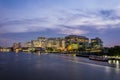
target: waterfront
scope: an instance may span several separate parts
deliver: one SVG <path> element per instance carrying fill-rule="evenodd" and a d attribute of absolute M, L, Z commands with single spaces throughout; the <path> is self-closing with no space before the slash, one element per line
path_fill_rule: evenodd
<path fill-rule="evenodd" d="M 3 80 L 99 80 L 119 80 L 120 78 L 120 64 L 117 60 L 117 64 L 116 65 L 114 60 L 113 63 L 115 64 L 112 64 L 112 61 L 109 61 L 109 63 L 105 62 L 89 60 L 88 58 L 78 57 L 68 56 L 57 54 L 40 54 L 22 53 L 16 53 L 10 52 L 12 53 L 0 53 L 0 79 Z"/>

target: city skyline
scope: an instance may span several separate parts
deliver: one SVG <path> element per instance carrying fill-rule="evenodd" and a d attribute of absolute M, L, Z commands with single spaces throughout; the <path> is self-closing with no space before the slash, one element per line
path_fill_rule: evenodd
<path fill-rule="evenodd" d="M 111 46 L 120 45 L 120 36 L 119 38 L 120 30 L 120 1 L 118 0 L 111 1 L 107 0 L 59 0 L 0 0 L 0 46 L 10 46 L 15 42 L 25 42 L 36 39 L 36 38 L 41 36 L 50 37 L 63 37 L 69 35 L 75 35 L 86 36 L 90 38 L 99 37 L 103 40 L 104 44 L 104 46 L 110 47 Z"/>

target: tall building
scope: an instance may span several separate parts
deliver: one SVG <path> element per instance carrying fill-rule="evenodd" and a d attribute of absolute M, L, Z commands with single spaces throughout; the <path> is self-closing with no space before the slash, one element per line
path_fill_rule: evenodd
<path fill-rule="evenodd" d="M 44 37 L 39 37 L 35 40 L 33 40 L 31 41 L 26 43 L 26 47 L 35 47 L 33 48 L 37 47 L 42 48 L 46 48 L 46 43 L 47 39 Z"/>
<path fill-rule="evenodd" d="M 61 50 L 65 50 L 65 39 L 63 38 L 59 38 L 59 46 Z"/>
<path fill-rule="evenodd" d="M 48 38 L 47 43 L 47 47 L 56 48 L 57 49 L 59 45 L 59 43 L 57 38 Z"/>
<path fill-rule="evenodd" d="M 103 43 L 101 39 L 99 38 L 91 39 L 91 41 L 89 44 L 89 38 L 85 37 L 86 36 L 73 35 L 69 35 L 64 38 L 59 37 L 57 38 L 51 38 L 39 37 L 35 40 L 30 41 L 32 42 L 27 42 L 26 45 L 26 47 L 33 48 L 41 48 L 45 50 L 46 50 L 50 49 L 51 51 L 54 50 L 60 50 L 64 51 L 69 49 L 73 50 L 77 50 L 83 52 L 81 51 L 88 52 L 97 50 L 101 50 L 103 46 Z"/>
<path fill-rule="evenodd" d="M 65 42 L 64 38 L 48 38 L 47 43 L 47 47 L 49 48 L 53 48 L 59 50 L 57 49 L 61 50 L 64 50 L 65 48 Z"/>
<path fill-rule="evenodd" d="M 69 45 L 73 45 L 74 48 L 76 45 L 76 48 L 82 48 L 87 49 L 85 48 L 89 47 L 89 39 L 87 37 L 83 36 L 73 35 L 68 35 L 70 36 L 66 36 L 65 38 L 65 42 L 66 46 L 65 44 L 66 49 Z"/>
<path fill-rule="evenodd" d="M 47 39 L 44 37 L 38 37 L 38 39 L 37 39 L 39 43 L 39 47 L 44 48 L 48 47 L 47 46 Z"/>
<path fill-rule="evenodd" d="M 91 39 L 91 44 L 90 42 L 91 48 L 91 50 L 97 50 L 101 51 L 101 50 L 103 47 L 103 42 L 100 38 L 96 37 L 97 38 Z"/>
<path fill-rule="evenodd" d="M 41 47 L 39 41 L 37 40 L 33 40 L 31 41 L 32 43 L 32 47 L 37 48 L 37 47 Z"/>

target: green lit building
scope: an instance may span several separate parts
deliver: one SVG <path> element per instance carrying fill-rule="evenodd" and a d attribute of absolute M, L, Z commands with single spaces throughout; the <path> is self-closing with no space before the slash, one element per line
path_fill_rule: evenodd
<path fill-rule="evenodd" d="M 89 46 L 89 39 L 87 37 L 83 36 L 73 35 L 68 35 L 70 36 L 66 36 L 65 39 L 65 43 L 66 45 L 65 46 L 66 48 L 71 45 L 72 45 L 73 50 L 74 48 L 77 49 L 87 49 Z"/>

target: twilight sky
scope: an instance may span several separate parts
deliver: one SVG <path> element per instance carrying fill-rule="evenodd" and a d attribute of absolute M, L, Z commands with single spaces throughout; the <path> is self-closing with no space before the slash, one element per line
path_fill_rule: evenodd
<path fill-rule="evenodd" d="M 104 44 L 104 46 L 109 46 L 120 45 L 120 0 L 0 0 L 0 46 L 11 46 L 13 42 L 25 42 L 33 40 L 40 36 L 51 37 L 64 37 L 64 36 L 72 34 L 85 36 L 89 38 L 99 37 L 103 40 Z"/>

